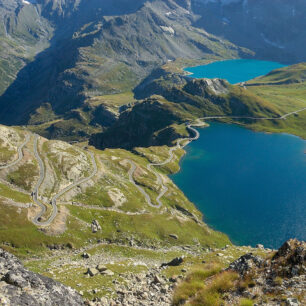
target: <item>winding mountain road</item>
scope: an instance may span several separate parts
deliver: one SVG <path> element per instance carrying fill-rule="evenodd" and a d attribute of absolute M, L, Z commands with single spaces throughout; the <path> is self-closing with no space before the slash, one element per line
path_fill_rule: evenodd
<path fill-rule="evenodd" d="M 89 152 L 91 156 L 93 167 L 93 171 L 91 175 L 76 182 L 66 187 L 54 196 L 51 201 L 52 209 L 52 213 L 48 220 L 41 222 L 40 220 L 47 210 L 45 205 L 38 199 L 39 188 L 43 182 L 45 175 L 45 169 L 44 164 L 38 152 L 38 142 L 39 136 L 35 134 L 34 149 L 34 154 L 39 164 L 40 172 L 39 180 L 35 186 L 33 193 L 33 200 L 42 210 L 37 214 L 33 220 L 33 223 L 38 226 L 47 226 L 51 224 L 57 215 L 58 211 L 57 206 L 57 201 L 62 195 L 81 184 L 86 182 L 96 175 L 98 170 L 93 152 Z M 158 184 L 161 185 L 161 190 L 156 199 L 157 205 L 153 204 L 150 197 L 144 189 L 135 182 L 133 177 L 137 166 L 133 161 L 127 160 L 131 166 L 129 173 L 129 180 L 141 193 L 145 198 L 148 205 L 154 208 L 160 208 L 162 205 L 161 199 L 166 194 L 169 189 L 163 182 L 162 176 L 157 171 L 152 169 L 152 167 L 162 166 L 171 162 L 174 158 L 174 151 L 183 148 L 193 141 L 199 139 L 200 133 L 194 128 L 193 128 L 191 123 L 186 123 L 187 128 L 196 136 L 177 140 L 177 145 L 169 149 L 169 157 L 164 162 L 158 163 L 151 163 L 147 165 L 147 169 L 155 174 Z M 305 108 L 285 114 L 282 116 L 275 118 L 236 116 L 214 116 L 199 118 L 201 120 L 226 119 L 240 119 L 263 120 L 284 120 L 290 116 L 306 110 L 306 106 Z M 30 139 L 30 135 L 27 135 L 27 139 L 18 149 L 18 160 L 9 165 L 4 167 L 10 167 L 20 161 L 23 156 L 22 149 Z M 183 145 L 181 143 L 185 141 L 187 142 Z"/>
<path fill-rule="evenodd" d="M 33 196 L 33 200 L 41 209 L 41 211 L 35 217 L 32 222 L 36 225 L 44 225 L 45 222 L 40 222 L 41 217 L 46 213 L 46 207 L 38 198 L 39 189 L 45 177 L 45 167 L 43 162 L 39 154 L 38 149 L 38 142 L 39 136 L 35 134 L 34 143 L 34 154 L 36 159 L 37 159 L 39 166 L 39 178 L 35 186 L 32 194 Z M 53 206 L 53 216 L 55 213 L 55 217 L 57 213 L 57 209 L 56 204 L 54 208 Z"/>
<path fill-rule="evenodd" d="M 38 196 L 39 189 L 44 179 L 45 175 L 45 169 L 44 164 L 39 154 L 37 149 L 38 145 L 38 141 L 39 135 L 35 135 L 34 152 L 35 156 L 38 161 L 40 169 L 40 176 L 38 181 L 34 189 L 33 194 L 33 199 L 36 204 L 41 207 L 41 211 L 33 218 L 33 223 L 38 226 L 49 226 L 53 221 L 57 215 L 58 211 L 57 206 L 57 201 L 62 195 L 81 184 L 85 183 L 91 179 L 96 175 L 98 170 L 94 155 L 95 153 L 89 152 L 92 160 L 93 168 L 91 175 L 85 178 L 79 180 L 63 189 L 58 193 L 52 197 L 51 202 L 52 208 L 52 212 L 49 218 L 45 221 L 40 221 L 42 217 L 46 212 L 46 207 L 43 203 L 39 201 Z"/>
<path fill-rule="evenodd" d="M 153 172 L 157 178 L 158 184 L 161 185 L 161 190 L 159 194 L 156 199 L 157 205 L 153 204 L 150 197 L 143 188 L 136 183 L 134 179 L 134 173 L 137 168 L 136 164 L 130 160 L 127 161 L 130 163 L 131 167 L 129 171 L 129 181 L 142 193 L 146 200 L 149 206 L 156 208 L 160 208 L 162 205 L 161 198 L 166 194 L 169 189 L 168 187 L 164 185 L 161 175 L 157 171 L 152 169 L 152 167 L 161 166 L 165 165 L 171 162 L 174 158 L 174 151 L 178 149 L 182 149 L 192 142 L 200 138 L 200 133 L 194 128 L 191 126 L 195 126 L 190 123 L 186 123 L 187 128 L 196 136 L 188 138 L 182 138 L 178 140 L 176 145 L 169 150 L 169 158 L 163 162 L 159 163 L 151 163 L 147 165 L 147 169 Z M 294 115 L 306 110 L 306 107 L 295 111 L 291 112 L 275 118 L 269 117 L 258 117 L 236 116 L 212 116 L 199 118 L 198 120 L 228 119 L 239 119 L 262 120 L 286 120 L 287 117 Z M 186 141 L 185 145 L 181 145 L 182 141 Z"/>
<path fill-rule="evenodd" d="M 200 134 L 196 129 L 192 128 L 190 124 L 188 124 L 187 127 L 189 129 L 195 134 L 195 136 L 191 138 L 184 138 L 177 140 L 177 145 L 169 149 L 169 155 L 168 159 L 163 162 L 159 163 L 151 163 L 146 166 L 149 171 L 154 173 L 157 179 L 158 184 L 161 185 L 161 190 L 156 199 L 157 205 L 153 204 L 150 197 L 142 187 L 137 184 L 134 180 L 133 176 L 135 171 L 137 167 L 135 163 L 133 161 L 129 160 L 127 161 L 130 163 L 131 167 L 129 171 L 129 179 L 132 184 L 142 193 L 145 198 L 148 205 L 154 208 L 160 208 L 162 205 L 161 198 L 166 194 L 169 189 L 166 185 L 163 184 L 163 181 L 161 175 L 156 171 L 152 169 L 152 167 L 165 165 L 171 162 L 174 158 L 174 151 L 180 148 L 184 148 L 186 146 L 191 142 L 198 139 L 200 136 Z M 186 144 L 182 145 L 180 143 L 187 140 L 188 141 Z"/>
<path fill-rule="evenodd" d="M 0 166 L 0 170 L 7 169 L 15 165 L 21 161 L 24 155 L 23 154 L 23 150 L 24 146 L 26 146 L 30 139 L 30 135 L 28 134 L 27 134 L 24 142 L 19 146 L 17 150 L 18 152 L 18 158 L 14 161 L 11 163 L 6 165 Z"/>

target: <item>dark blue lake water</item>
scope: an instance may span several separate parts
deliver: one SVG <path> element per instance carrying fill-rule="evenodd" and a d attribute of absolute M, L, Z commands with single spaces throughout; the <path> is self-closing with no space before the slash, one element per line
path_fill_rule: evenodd
<path fill-rule="evenodd" d="M 241 82 L 247 81 L 259 76 L 264 75 L 275 69 L 277 69 L 286 66 L 277 62 L 241 59 L 236 60 L 218 61 L 207 65 L 194 67 L 185 68 L 185 71 L 192 73 L 191 77 L 198 78 L 220 78 L 228 80 L 231 84 L 235 84 Z"/>
<path fill-rule="evenodd" d="M 203 212 L 205 221 L 213 228 L 227 234 L 234 243 L 245 245 L 254 245 L 261 243 L 268 247 L 278 248 L 286 239 L 295 237 L 306 240 L 306 141 L 294 136 L 283 134 L 274 134 L 256 133 L 238 126 L 218 123 L 211 123 L 211 127 L 200 130 L 201 136 L 199 140 L 192 143 L 187 147 L 187 154 L 181 162 L 181 171 L 171 177 L 174 181 L 184 192 L 189 199 Z"/>

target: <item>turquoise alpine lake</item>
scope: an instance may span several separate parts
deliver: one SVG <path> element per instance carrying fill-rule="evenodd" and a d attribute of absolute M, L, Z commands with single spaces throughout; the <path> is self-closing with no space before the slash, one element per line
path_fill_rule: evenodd
<path fill-rule="evenodd" d="M 283 134 L 269 134 L 254 132 L 236 125 L 218 123 L 212 122 L 209 127 L 200 130 L 201 135 L 200 139 L 192 143 L 186 148 L 187 153 L 181 162 L 181 171 L 171 177 L 178 186 L 199 209 L 204 215 L 204 221 L 213 228 L 227 234 L 234 243 L 242 245 L 250 245 L 254 246 L 259 243 L 271 248 L 277 248 L 286 240 L 290 238 L 306 239 L 306 141 L 294 136 Z"/>
<path fill-rule="evenodd" d="M 270 72 L 275 69 L 281 68 L 287 66 L 277 62 L 242 59 L 238 59 L 234 60 L 217 61 L 207 65 L 202 66 L 190 67 L 183 69 L 192 74 L 191 77 L 196 78 L 217 78 L 226 79 L 229 83 L 234 84 L 247 81 L 252 79 L 266 74 Z"/>

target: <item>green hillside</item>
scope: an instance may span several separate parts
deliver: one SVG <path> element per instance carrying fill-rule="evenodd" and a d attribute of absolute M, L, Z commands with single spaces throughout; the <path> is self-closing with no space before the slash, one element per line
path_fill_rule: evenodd
<path fill-rule="evenodd" d="M 182 137 L 186 132 L 185 122 L 209 116 L 279 117 L 280 113 L 274 105 L 265 99 L 257 96 L 245 89 L 237 86 L 232 86 L 228 82 L 221 80 L 209 80 L 205 79 L 191 80 L 180 75 L 166 72 L 157 73 L 156 78 L 150 77 L 136 89 L 136 97 L 146 98 L 122 113 L 117 122 L 103 133 L 94 135 L 90 138 L 90 143 L 100 148 L 115 147 L 126 148 L 130 149 L 137 146 L 146 147 L 154 145 L 169 145 L 173 144 L 175 140 Z"/>
<path fill-rule="evenodd" d="M 253 80 L 246 83 L 247 90 L 255 94 L 259 97 L 268 101 L 283 114 L 296 111 L 306 107 L 306 67 L 305 63 L 301 63 L 273 71 L 267 75 Z M 275 122 L 260 122 L 250 125 L 250 127 L 264 131 L 277 132 L 283 132 L 297 135 L 306 139 L 306 116 L 305 112 L 301 112 L 282 121 L 274 123 Z"/>

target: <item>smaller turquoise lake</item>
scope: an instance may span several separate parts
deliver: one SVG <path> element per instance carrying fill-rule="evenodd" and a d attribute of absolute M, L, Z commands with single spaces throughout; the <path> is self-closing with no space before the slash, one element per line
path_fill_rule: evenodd
<path fill-rule="evenodd" d="M 171 177 L 175 183 L 198 208 L 204 215 L 204 221 L 213 228 L 227 234 L 233 242 L 242 245 L 255 245 L 262 242 L 266 247 L 277 248 L 285 241 L 290 238 L 306 239 L 306 141 L 294 136 L 283 134 L 273 134 L 257 133 L 235 125 L 216 123 L 211 123 L 211 126 L 200 130 L 201 135 L 200 139 L 192 143 L 186 148 L 187 152 L 181 163 L 181 171 Z"/>
<path fill-rule="evenodd" d="M 237 59 L 235 60 L 230 60 L 220 61 L 214 62 L 210 64 L 202 66 L 190 67 L 183 69 L 186 71 L 192 73 L 191 77 L 196 78 L 217 78 L 226 79 L 229 83 L 234 84 L 247 81 L 252 79 L 266 74 L 270 72 L 275 69 L 281 68 L 287 66 L 277 62 L 242 59 Z"/>

